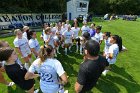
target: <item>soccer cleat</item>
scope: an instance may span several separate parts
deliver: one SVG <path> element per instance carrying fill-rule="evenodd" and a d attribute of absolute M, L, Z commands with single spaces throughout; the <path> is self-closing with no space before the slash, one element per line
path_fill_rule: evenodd
<path fill-rule="evenodd" d="M 57 52 L 58 54 L 62 54 L 58 51 Z"/>
<path fill-rule="evenodd" d="M 109 70 L 105 70 L 101 73 L 105 76 L 106 76 L 106 75 Z"/>
<path fill-rule="evenodd" d="M 36 93 L 40 92 L 39 91 L 39 89 L 37 89 L 33 92 Z"/>
<path fill-rule="evenodd" d="M 10 83 L 6 86 L 12 86 L 16 83 L 12 82 L 8 82 Z"/>
<path fill-rule="evenodd" d="M 65 90 L 64 93 L 68 93 L 68 90 Z"/>

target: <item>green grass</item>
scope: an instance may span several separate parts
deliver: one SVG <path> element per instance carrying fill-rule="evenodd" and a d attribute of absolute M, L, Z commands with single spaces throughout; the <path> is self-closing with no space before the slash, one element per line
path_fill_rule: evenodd
<path fill-rule="evenodd" d="M 104 21 L 98 18 L 92 20 L 96 23 L 96 25 L 103 25 L 102 32 L 109 31 L 113 34 L 117 34 L 121 36 L 123 40 L 123 45 L 129 50 L 119 54 L 117 60 L 116 64 L 112 67 L 112 71 L 108 73 L 106 77 L 102 76 L 101 77 L 98 81 L 97 85 L 91 90 L 95 93 L 140 93 L 140 56 L 140 48 L 139 50 L 140 42 L 140 31 L 139 33 L 140 27 L 140 19 L 139 19 L 136 21 L 125 21 L 120 19 L 115 21 Z M 69 77 L 69 83 L 64 87 L 69 90 L 69 93 L 74 93 L 74 85 L 76 81 L 77 77 L 77 73 L 79 69 L 79 65 L 82 61 L 82 56 L 77 53 L 71 53 L 67 56 L 66 57 L 61 49 L 61 53 L 63 54 L 58 55 L 58 59 L 62 64 Z M 0 84 L 0 93 L 23 93 L 25 92 L 18 87 L 14 86 L 9 88 L 4 85 Z M 0 38 L 8 41 L 13 48 L 13 43 L 14 37 L 12 36 L 13 37 Z M 43 40 L 42 42 L 39 37 L 41 33 L 42 32 L 37 32 L 39 42 L 41 43 L 39 44 L 43 44 Z M 36 86 L 38 89 L 39 85 L 39 80 L 36 80 Z M 103 50 L 104 42 L 101 46 L 101 51 Z M 7 76 L 5 74 L 6 79 L 8 79 L 9 80 Z M 74 46 L 73 49 L 74 51 Z"/>

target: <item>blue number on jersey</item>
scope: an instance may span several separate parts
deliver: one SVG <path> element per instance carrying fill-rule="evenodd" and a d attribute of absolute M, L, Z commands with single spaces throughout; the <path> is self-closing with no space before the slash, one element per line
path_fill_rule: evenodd
<path fill-rule="evenodd" d="M 52 74 L 48 73 L 39 73 L 40 76 L 42 81 L 51 82 L 53 82 L 52 78 Z"/>

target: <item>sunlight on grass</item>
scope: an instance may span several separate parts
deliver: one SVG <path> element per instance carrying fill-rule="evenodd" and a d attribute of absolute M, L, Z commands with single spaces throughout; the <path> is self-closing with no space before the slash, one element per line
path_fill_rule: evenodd
<path fill-rule="evenodd" d="M 102 32 L 110 31 L 113 34 L 117 34 L 121 36 L 123 40 L 123 44 L 128 50 L 128 51 L 120 53 L 117 60 L 116 64 L 113 66 L 112 71 L 108 73 L 106 77 L 101 76 L 95 88 L 93 88 L 94 93 L 136 93 L 140 92 L 140 69 L 140 61 L 139 63 L 140 57 L 139 58 L 140 52 L 140 48 L 139 50 L 140 42 L 140 31 L 139 33 L 140 27 L 140 19 L 139 19 L 136 21 L 125 21 L 121 19 L 113 21 L 103 21 L 102 19 L 98 18 L 93 18 L 93 22 L 96 23 L 96 27 L 98 25 L 102 25 Z M 82 61 L 82 56 L 77 53 L 70 53 L 69 56 L 65 56 L 63 52 L 63 50 L 61 50 L 61 53 L 63 54 L 58 55 L 58 59 L 62 64 L 69 77 L 69 82 L 66 86 L 65 88 L 69 90 L 69 93 L 74 93 L 74 84 L 76 81 L 77 77 L 77 73 L 79 69 L 79 65 Z M 21 89 L 15 86 L 14 86 L 11 88 L 9 88 L 4 85 L 0 84 L 0 93 L 24 93 Z M 13 36 L 11 37 L 0 38 L 0 40 L 3 39 L 8 41 L 13 48 L 13 42 L 14 38 Z M 40 36 L 41 32 L 37 32 L 38 39 L 41 45 L 43 44 L 43 41 L 41 41 Z M 40 87 L 39 86 L 39 80 L 36 79 L 36 88 Z M 101 51 L 103 50 L 104 42 L 101 46 Z M 9 80 L 7 76 L 5 74 L 5 77 Z"/>

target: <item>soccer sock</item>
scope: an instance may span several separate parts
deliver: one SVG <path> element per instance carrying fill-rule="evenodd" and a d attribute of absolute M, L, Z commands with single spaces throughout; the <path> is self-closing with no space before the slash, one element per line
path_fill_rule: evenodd
<path fill-rule="evenodd" d="M 76 51 L 78 51 L 78 47 L 79 47 L 77 42 L 76 47 Z"/>
<path fill-rule="evenodd" d="M 65 48 L 65 54 L 67 54 L 67 48 Z"/>
<path fill-rule="evenodd" d="M 71 44 L 69 47 L 69 50 L 71 50 Z"/>
<path fill-rule="evenodd" d="M 82 55 L 82 45 L 80 45 L 80 52 Z"/>
<path fill-rule="evenodd" d="M 109 70 L 105 70 L 101 73 L 106 76 L 106 75 Z"/>
<path fill-rule="evenodd" d="M 59 46 L 56 48 L 57 52 L 58 54 L 59 52 Z"/>
<path fill-rule="evenodd" d="M 29 69 L 29 63 L 25 63 L 24 65 L 27 70 Z"/>
<path fill-rule="evenodd" d="M 56 58 L 57 56 L 56 49 L 54 49 L 54 54 Z"/>

